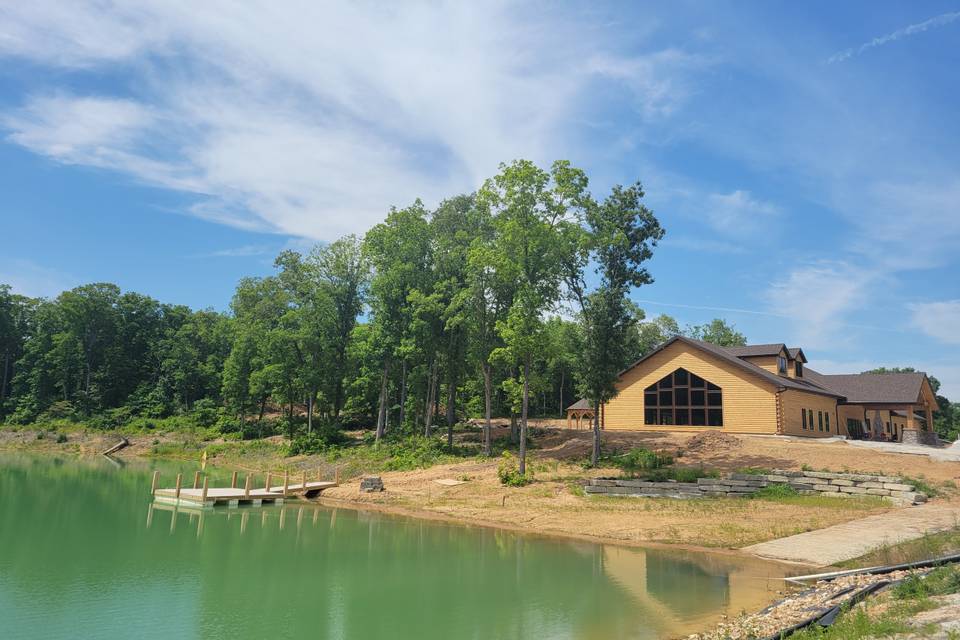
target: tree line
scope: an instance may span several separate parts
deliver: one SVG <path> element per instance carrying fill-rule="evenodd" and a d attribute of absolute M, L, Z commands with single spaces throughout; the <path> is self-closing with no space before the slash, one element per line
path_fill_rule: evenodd
<path fill-rule="evenodd" d="M 362 237 L 350 235 L 302 254 L 286 250 L 276 258 L 274 275 L 240 280 L 227 313 L 170 305 L 107 283 L 86 284 L 49 299 L 30 299 L 0 284 L 0 421 L 23 424 L 63 417 L 110 429 L 137 418 L 164 419 L 177 415 L 195 424 L 252 438 L 279 432 L 316 435 L 345 427 L 370 427 L 376 441 L 396 432 L 430 435 L 442 427 L 451 445 L 454 425 L 466 418 L 483 418 L 485 451 L 489 452 L 491 420 L 509 418 L 523 468 L 528 417 L 558 417 L 579 397 L 590 398 L 596 406 L 612 397 L 618 372 L 668 338 L 681 333 L 726 346 L 746 344 L 745 337 L 720 318 L 704 325 L 682 327 L 666 314 L 649 319 L 630 300 L 631 291 L 654 280 L 646 266 L 665 230 L 644 203 L 641 185 L 615 186 L 604 199 L 593 198 L 584 172 L 561 160 L 545 170 L 523 159 L 501 167 L 476 193 L 453 196 L 430 210 L 419 200 L 404 208 L 394 208 Z M 599 454 L 599 426 L 595 424 L 595 456 Z"/>

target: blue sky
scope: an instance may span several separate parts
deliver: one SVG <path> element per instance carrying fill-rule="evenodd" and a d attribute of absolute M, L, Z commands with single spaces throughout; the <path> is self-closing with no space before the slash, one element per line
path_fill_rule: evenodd
<path fill-rule="evenodd" d="M 948 394 L 960 399 L 960 38 L 960 2 L 673 2 L 647 6 L 559 3 L 359 3 L 77 2 L 0 2 L 0 236 L 0 280 L 29 295 L 51 295 L 82 282 L 111 281 L 166 301 L 225 310 L 238 278 L 269 273 L 276 252 L 363 231 L 383 217 L 389 207 L 473 190 L 503 162 L 523 156 L 545 164 L 562 157 L 587 170 L 598 197 L 613 184 L 640 180 L 668 233 L 650 266 L 657 281 L 634 294 L 650 316 L 664 311 L 689 324 L 725 316 L 754 342 L 783 341 L 804 347 L 813 367 L 828 372 L 858 371 L 871 366 L 917 366 L 942 379 Z"/>

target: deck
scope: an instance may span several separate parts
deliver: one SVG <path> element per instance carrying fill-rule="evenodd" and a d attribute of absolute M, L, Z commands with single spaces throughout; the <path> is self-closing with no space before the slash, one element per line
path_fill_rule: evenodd
<path fill-rule="evenodd" d="M 299 498 L 313 499 L 324 490 L 339 485 L 339 476 L 333 481 L 316 480 L 308 481 L 304 475 L 299 482 L 291 483 L 288 475 L 283 475 L 284 483 L 275 483 L 271 481 L 273 474 L 267 474 L 264 486 L 260 488 L 252 488 L 252 476 L 248 475 L 243 489 L 237 486 L 237 473 L 234 472 L 230 487 L 210 487 L 208 479 L 205 475 L 201 487 L 200 480 L 200 471 L 195 474 L 192 488 L 182 487 L 182 474 L 178 475 L 175 488 L 158 488 L 159 472 L 154 472 L 151 493 L 156 503 L 197 508 L 204 508 L 220 506 L 237 507 L 241 505 L 260 506 L 264 504 L 282 504 L 286 499 Z"/>

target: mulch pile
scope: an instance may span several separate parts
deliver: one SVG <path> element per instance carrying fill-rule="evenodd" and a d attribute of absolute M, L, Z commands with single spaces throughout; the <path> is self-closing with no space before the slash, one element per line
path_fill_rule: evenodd
<path fill-rule="evenodd" d="M 742 444 L 740 439 L 732 435 L 716 432 L 701 432 L 689 439 L 686 443 L 683 448 L 685 452 L 700 454 L 707 454 L 741 448 Z"/>

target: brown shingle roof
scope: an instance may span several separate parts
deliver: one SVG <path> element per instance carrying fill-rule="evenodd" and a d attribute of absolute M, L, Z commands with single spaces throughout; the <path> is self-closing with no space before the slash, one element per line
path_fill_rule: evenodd
<path fill-rule="evenodd" d="M 801 348 L 789 348 L 788 353 L 790 358 L 795 360 L 799 358 L 804 364 L 808 361 L 806 357 Z"/>
<path fill-rule="evenodd" d="M 584 410 L 593 409 L 592 403 L 587 399 L 581 399 L 573 404 L 567 407 L 567 410 Z"/>
<path fill-rule="evenodd" d="M 842 394 L 820 386 L 813 382 L 802 379 L 793 379 L 776 375 L 735 355 L 731 349 L 741 350 L 745 347 L 725 348 L 710 343 L 681 336 L 677 336 L 667 341 L 620 373 L 622 375 L 640 364 L 645 360 L 675 342 L 679 341 L 712 354 L 721 359 L 735 366 L 783 389 L 794 389 L 824 395 L 842 398 Z M 756 345 L 765 348 L 772 345 Z"/>
<path fill-rule="evenodd" d="M 729 353 L 735 356 L 741 357 L 775 356 L 787 348 L 784 343 L 772 343 L 768 344 L 751 345 L 728 347 L 722 347 Z"/>
<path fill-rule="evenodd" d="M 869 373 L 855 374 L 825 375 L 807 368 L 804 376 L 822 387 L 832 390 L 845 397 L 848 403 L 915 403 L 919 398 L 925 374 L 920 372 L 902 373 L 868 374 Z"/>

